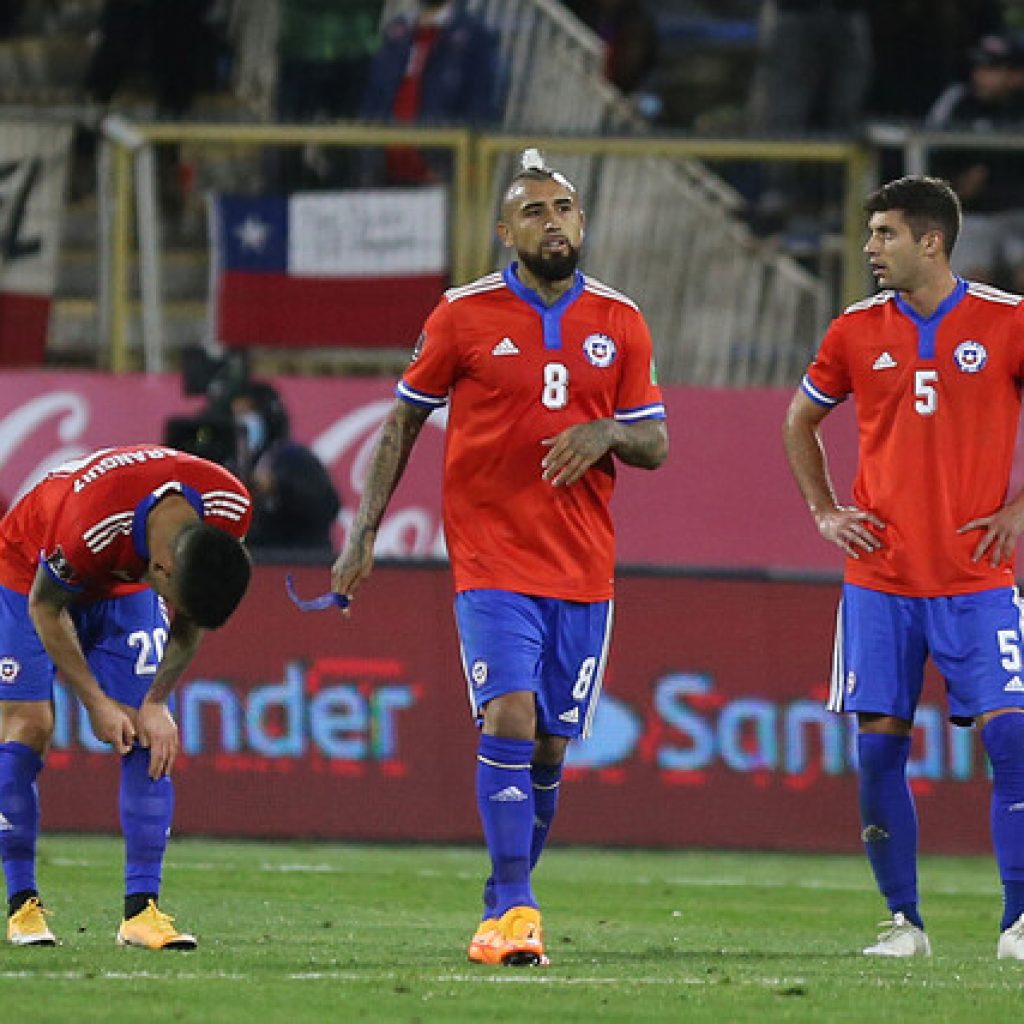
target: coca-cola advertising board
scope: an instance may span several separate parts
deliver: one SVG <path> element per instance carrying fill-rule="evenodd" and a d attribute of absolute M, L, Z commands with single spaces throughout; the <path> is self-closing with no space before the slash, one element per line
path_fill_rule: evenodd
<path fill-rule="evenodd" d="M 667 386 L 665 393 L 671 437 L 670 458 L 656 473 L 621 467 L 614 503 L 620 565 L 767 568 L 837 574 L 842 564 L 837 551 L 817 537 L 785 465 L 779 433 L 790 392 L 778 390 L 720 391 Z M 204 404 L 201 398 L 183 396 L 177 375 L 15 372 L 0 373 L 0 501 L 10 504 L 50 467 L 104 446 L 161 440 L 168 417 L 198 414 Z M 291 418 L 293 437 L 312 447 L 329 469 L 344 504 L 334 534 L 341 545 L 358 504 L 377 432 L 392 402 L 395 381 L 386 379 L 273 378 Z M 444 557 L 440 480 L 444 441 L 445 409 L 429 418 L 379 532 L 377 548 L 380 557 L 413 558 Z M 854 452 L 853 420 L 843 408 L 828 423 L 834 476 L 841 486 L 850 478 Z"/>

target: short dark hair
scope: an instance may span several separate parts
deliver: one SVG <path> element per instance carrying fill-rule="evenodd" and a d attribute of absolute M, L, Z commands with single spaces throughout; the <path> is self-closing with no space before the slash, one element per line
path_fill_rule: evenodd
<path fill-rule="evenodd" d="M 216 629 L 223 625 L 239 604 L 247 589 L 251 575 L 251 559 L 242 542 L 223 530 L 203 521 L 189 522 L 178 534 L 174 542 L 176 589 L 183 611 L 203 629 Z"/>
<path fill-rule="evenodd" d="M 871 192 L 865 201 L 864 208 L 868 214 L 893 210 L 902 212 L 916 241 L 927 231 L 936 230 L 942 232 L 946 257 L 950 256 L 959 233 L 962 217 L 960 200 L 948 181 L 935 177 L 908 175 L 892 181 Z"/>

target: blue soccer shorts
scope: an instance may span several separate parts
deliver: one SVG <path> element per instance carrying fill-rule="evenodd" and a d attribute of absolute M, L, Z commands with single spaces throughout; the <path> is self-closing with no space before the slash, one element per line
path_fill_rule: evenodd
<path fill-rule="evenodd" d="M 532 691 L 536 697 L 538 734 L 575 738 L 587 735 L 597 706 L 608 655 L 613 615 L 613 601 L 582 603 L 491 589 L 461 591 L 455 598 L 455 612 L 470 703 L 474 716 L 480 721 L 485 704 L 497 697 L 515 691 Z"/>
<path fill-rule="evenodd" d="M 72 605 L 69 610 L 85 656 L 104 693 L 122 704 L 138 708 L 149 688 L 166 645 L 169 629 L 169 618 L 164 604 L 153 591 L 148 589 L 88 604 Z M 55 669 L 36 632 L 29 615 L 27 596 L 0 586 L 0 701 L 43 701 L 52 699 Z"/>
<path fill-rule="evenodd" d="M 1022 609 L 1016 587 L 1007 587 L 948 597 L 906 597 L 844 584 L 838 615 L 828 707 L 832 711 L 876 713 L 912 721 L 921 695 L 926 660 L 929 655 L 945 679 L 949 719 L 958 724 L 967 724 L 980 714 L 1003 708 L 1024 707 L 1024 648 L 1022 641 Z"/>

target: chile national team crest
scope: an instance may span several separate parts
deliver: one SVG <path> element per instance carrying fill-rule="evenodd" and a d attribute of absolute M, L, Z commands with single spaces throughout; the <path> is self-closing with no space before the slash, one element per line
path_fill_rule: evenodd
<path fill-rule="evenodd" d="M 956 347 L 953 357 L 958 368 L 964 373 L 976 373 L 982 369 L 987 361 L 987 352 L 985 348 L 980 342 L 973 340 L 965 340 Z"/>
<path fill-rule="evenodd" d="M 613 363 L 617 353 L 617 348 L 613 339 L 601 333 L 596 333 L 588 336 L 583 343 L 583 350 L 586 357 L 591 364 L 600 368 L 606 368 Z"/>

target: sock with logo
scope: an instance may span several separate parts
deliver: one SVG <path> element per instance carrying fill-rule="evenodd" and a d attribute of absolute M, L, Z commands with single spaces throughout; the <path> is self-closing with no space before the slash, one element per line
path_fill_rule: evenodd
<path fill-rule="evenodd" d="M 918 908 L 917 863 L 917 815 L 906 775 L 906 767 L 911 745 L 911 737 L 861 732 L 858 736 L 859 775 L 858 780 L 863 843 L 878 886 L 892 914 L 903 913 L 907 920 L 919 927 L 925 927 Z"/>
<path fill-rule="evenodd" d="M 1024 913 L 1024 713 L 1006 713 L 990 720 L 982 729 L 982 739 L 992 767 L 991 830 L 996 859 L 1004 891 L 1004 909 L 1000 930 L 1009 929 Z"/>
<path fill-rule="evenodd" d="M 530 855 L 534 814 L 534 803 L 530 772 L 530 760 L 534 747 L 533 740 L 519 740 L 481 734 L 478 749 L 476 781 L 478 807 L 492 866 L 493 917 L 499 917 L 513 906 L 537 906 L 530 884 Z"/>
<path fill-rule="evenodd" d="M 559 796 L 562 771 L 562 764 L 553 765 L 535 763 L 531 765 L 531 777 L 534 801 L 534 816 L 530 862 L 531 870 L 535 868 L 545 847 L 548 834 L 554 818 Z M 496 897 L 493 877 L 489 877 L 484 886 L 483 895 L 484 919 L 495 917 Z"/>
<path fill-rule="evenodd" d="M 34 749 L 17 742 L 0 743 L 0 849 L 11 913 L 30 897 L 37 895 L 35 868 L 35 854 L 40 821 L 38 795 L 36 779 L 43 766 L 43 759 Z"/>
<path fill-rule="evenodd" d="M 155 781 L 148 776 L 150 754 L 148 750 L 137 746 L 122 757 L 119 800 L 121 826 L 125 842 L 125 897 L 138 896 L 155 898 L 160 889 L 163 859 L 168 840 L 174 807 L 174 788 L 169 776 Z"/>

